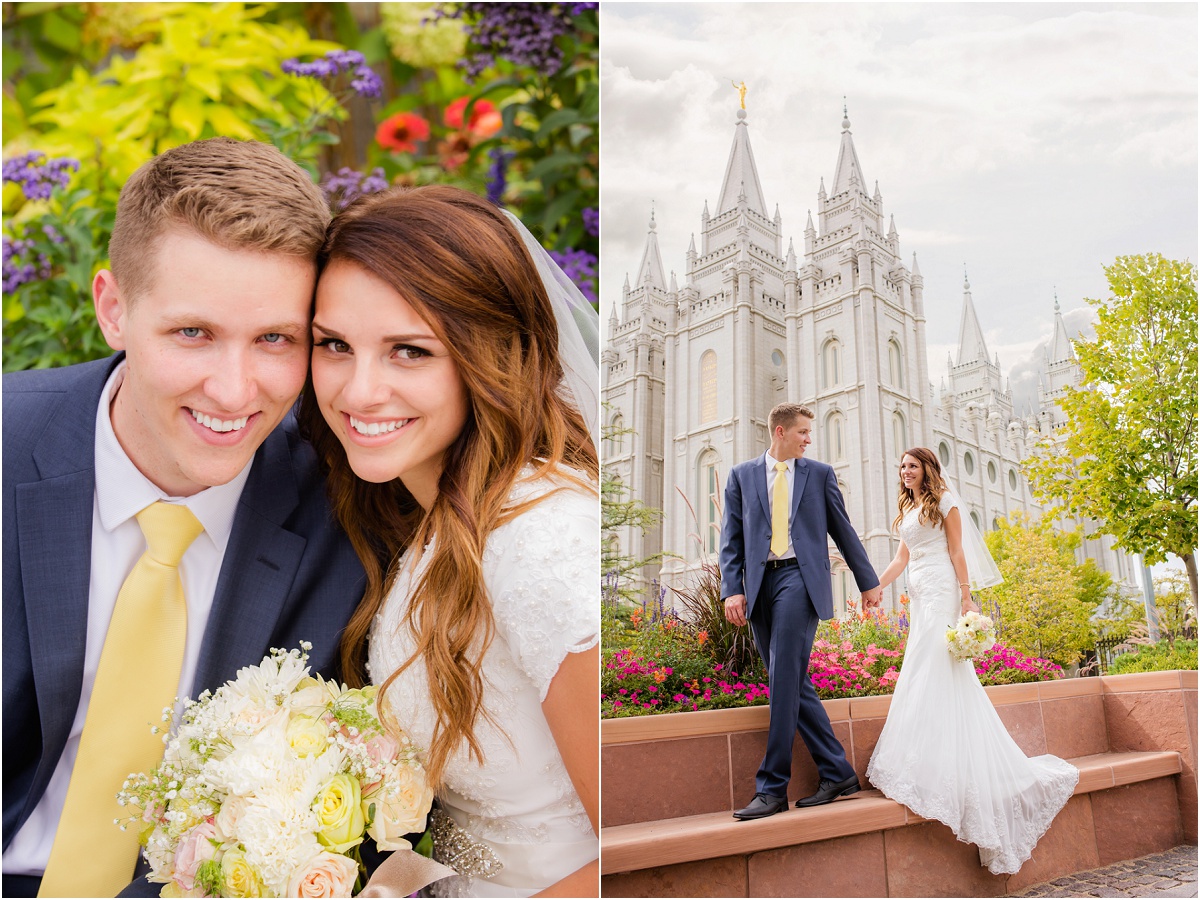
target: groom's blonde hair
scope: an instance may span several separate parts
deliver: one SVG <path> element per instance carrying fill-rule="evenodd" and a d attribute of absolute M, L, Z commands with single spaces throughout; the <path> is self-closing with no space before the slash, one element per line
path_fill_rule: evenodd
<path fill-rule="evenodd" d="M 159 246 L 170 231 L 190 232 L 222 248 L 286 255 L 314 262 L 324 240 L 331 213 L 322 192 L 305 171 L 271 144 L 216 137 L 179 145 L 147 161 L 127 180 L 121 191 L 109 245 L 110 266 L 125 297 L 131 303 L 153 286 Z"/>
<path fill-rule="evenodd" d="M 801 404 L 792 402 L 785 402 L 777 405 L 770 411 L 768 419 L 769 432 L 773 436 L 777 427 L 781 426 L 785 428 L 791 427 L 800 416 L 815 420 L 815 414 L 811 409 Z"/>

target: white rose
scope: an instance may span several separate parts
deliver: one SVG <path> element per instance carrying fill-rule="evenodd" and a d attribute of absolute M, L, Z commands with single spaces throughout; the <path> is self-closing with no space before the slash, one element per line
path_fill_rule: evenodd
<path fill-rule="evenodd" d="M 411 848 L 411 844 L 403 837 L 409 833 L 423 831 L 426 825 L 426 817 L 433 802 L 433 792 L 422 769 L 403 766 L 397 769 L 395 780 L 388 783 L 373 797 L 363 800 L 363 815 L 369 815 L 371 803 L 375 805 L 374 819 L 367 831 L 382 852 Z M 394 784 L 397 790 L 393 793 L 387 790 Z"/>
<path fill-rule="evenodd" d="M 246 800 L 240 796 L 230 796 L 224 802 L 215 817 L 214 822 L 218 837 L 222 842 L 237 841 L 237 825 L 246 808 Z"/>
<path fill-rule="evenodd" d="M 292 897 L 350 897 L 358 874 L 358 864 L 350 858 L 325 851 L 318 853 L 306 866 L 299 868 L 289 882 L 287 896 Z"/>

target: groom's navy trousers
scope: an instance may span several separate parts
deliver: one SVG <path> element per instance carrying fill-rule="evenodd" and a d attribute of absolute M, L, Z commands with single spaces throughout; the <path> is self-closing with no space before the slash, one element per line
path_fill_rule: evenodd
<path fill-rule="evenodd" d="M 820 778 L 841 782 L 854 774 L 840 742 L 834 737 L 828 717 L 807 672 L 814 638 L 820 620 L 802 580 L 798 564 L 793 560 L 788 564 L 767 570 L 749 622 L 757 648 L 767 669 L 770 691 L 770 722 L 766 752 L 756 778 L 756 791 L 778 797 L 786 797 L 791 773 L 793 734 L 799 733 L 816 764 Z"/>
<path fill-rule="evenodd" d="M 779 567 L 770 559 L 771 514 L 764 455 L 734 466 L 726 482 L 720 563 L 723 599 L 740 594 L 745 595 L 747 615 L 759 652 L 768 668 L 771 712 L 767 751 L 757 779 L 757 791 L 786 798 L 791 768 L 792 747 L 798 730 L 813 757 L 821 778 L 841 781 L 853 773 L 806 672 L 819 619 L 833 617 L 833 602 L 828 541 L 831 537 L 851 570 L 860 591 L 870 590 L 880 583 L 846 513 L 834 470 L 826 463 L 800 458 L 795 463 L 788 531 L 796 561 Z"/>

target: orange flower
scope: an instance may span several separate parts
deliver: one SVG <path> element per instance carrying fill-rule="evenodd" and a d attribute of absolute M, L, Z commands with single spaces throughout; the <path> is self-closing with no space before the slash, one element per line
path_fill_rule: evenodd
<path fill-rule="evenodd" d="M 662 670 L 656 670 L 654 673 L 653 678 L 656 683 L 661 683 L 665 681 L 667 676 Z"/>
<path fill-rule="evenodd" d="M 454 171 L 465 163 L 469 157 L 469 153 L 472 143 L 466 134 L 461 133 L 453 135 L 449 140 L 438 142 L 438 154 L 444 168 L 448 171 Z"/>
<path fill-rule="evenodd" d="M 903 605 L 907 605 L 910 603 L 910 599 L 906 593 L 902 593 L 900 596 L 900 603 Z"/>
<path fill-rule="evenodd" d="M 378 127 L 376 134 L 376 141 L 383 148 L 397 152 L 416 152 L 417 142 L 427 140 L 431 131 L 428 121 L 414 112 L 400 112 L 384 120 Z"/>
<path fill-rule="evenodd" d="M 702 630 L 698 634 L 698 644 L 702 646 L 706 642 L 708 638 L 707 631 Z"/>
<path fill-rule="evenodd" d="M 465 96 L 457 99 L 448 105 L 444 112 L 444 122 L 447 127 L 457 130 L 468 130 L 475 139 L 485 139 L 495 134 L 502 126 L 502 117 L 494 105 L 489 101 L 481 99 L 474 104 L 469 121 L 464 126 L 464 112 L 471 98 Z"/>

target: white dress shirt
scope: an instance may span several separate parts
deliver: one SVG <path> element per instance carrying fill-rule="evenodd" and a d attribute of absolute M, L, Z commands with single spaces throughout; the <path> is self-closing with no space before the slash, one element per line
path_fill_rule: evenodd
<path fill-rule="evenodd" d="M 788 545 L 784 553 L 778 556 L 769 551 L 767 559 L 795 559 L 795 553 L 791 539 L 791 516 L 795 465 L 796 459 L 782 460 L 787 467 L 783 473 L 787 486 L 788 508 L 789 512 L 788 521 Z M 774 459 L 768 451 L 765 455 L 768 505 L 773 515 L 773 502 L 775 478 L 780 474 L 775 467 L 779 461 Z"/>
<path fill-rule="evenodd" d="M 126 373 L 123 362 L 106 383 L 97 412 L 95 435 L 95 485 L 91 546 L 91 569 L 87 613 L 88 618 L 82 690 L 69 738 L 44 794 L 3 855 L 3 871 L 7 874 L 40 875 L 44 872 L 63 807 L 106 634 L 120 588 L 147 546 L 135 515 L 159 499 L 187 506 L 205 528 L 184 554 L 179 568 L 187 605 L 187 631 L 183 662 L 177 694 L 180 701 L 190 693 L 213 597 L 240 496 L 252 464 L 248 464 L 230 483 L 206 489 L 188 498 L 169 498 L 137 469 L 117 440 L 110 417 L 111 403 Z"/>

